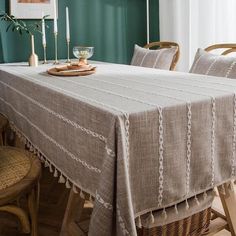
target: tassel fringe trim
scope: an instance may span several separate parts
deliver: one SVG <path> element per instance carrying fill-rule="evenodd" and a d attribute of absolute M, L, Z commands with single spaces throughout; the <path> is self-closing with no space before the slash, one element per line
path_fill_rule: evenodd
<path fill-rule="evenodd" d="M 200 204 L 200 199 L 206 200 L 208 196 L 207 191 L 204 192 L 204 193 L 197 195 L 194 196 L 194 200 L 196 205 L 199 206 Z M 150 210 L 149 215 L 147 220 L 149 224 L 153 224 L 155 222 L 155 218 L 153 214 L 153 211 L 151 211 Z M 142 226 L 141 215 L 136 217 L 136 225 L 138 228 L 142 228 Z M 162 212 L 161 213 L 161 217 L 165 220 L 167 220 L 168 216 L 168 214 L 166 208 L 163 208 Z M 179 213 L 178 204 L 175 204 L 173 208 L 172 206 L 172 210 L 174 210 L 175 214 L 178 215 Z M 185 201 L 185 209 L 187 212 L 190 208 L 189 202 L 187 198 Z M 183 202 L 179 203 L 182 204 L 182 203 Z M 158 209 L 157 211 L 159 211 Z"/>
<path fill-rule="evenodd" d="M 24 136 L 21 133 L 14 125 L 14 124 L 10 123 L 12 129 L 17 135 L 22 143 L 24 143 L 29 150 L 31 152 L 38 157 L 41 162 L 44 163 L 44 167 L 49 168 L 50 173 L 51 172 L 55 178 L 59 178 L 58 182 L 61 183 L 65 184 L 65 187 L 69 189 L 72 188 L 74 193 L 78 194 L 79 193 L 81 198 L 85 199 L 85 195 L 84 193 L 88 191 L 83 191 L 82 188 L 76 185 L 60 170 L 43 155 L 37 147 L 32 144 L 30 140 L 29 140 Z M 150 224 L 154 224 L 155 220 L 153 213 L 150 210 L 148 219 L 150 223 Z M 139 215 L 136 219 L 136 226 L 140 228 L 142 228 L 142 221 L 140 216 Z M 236 185 L 236 180 L 232 180 L 230 184 L 227 186 L 229 190 L 233 190 L 235 183 Z M 165 207 L 162 211 L 162 215 L 165 219 L 169 218 Z M 178 215 L 179 213 L 178 208 L 178 204 L 175 204 L 174 209 L 176 214 Z M 225 195 L 225 188 L 222 184 L 220 189 L 221 193 Z M 186 210 L 189 210 L 190 206 L 189 207 L 188 199 L 186 199 L 185 202 L 186 206 Z M 197 205 L 201 205 L 196 194 L 195 197 L 195 201 Z M 207 192 L 206 190 L 203 194 L 203 198 L 204 200 L 208 197 Z M 91 193 L 89 199 L 92 203 L 93 202 L 95 198 Z M 214 193 L 217 197 L 219 195 L 218 194 L 215 188 L 214 189 Z"/>
<path fill-rule="evenodd" d="M 141 229 L 142 227 L 141 217 L 139 216 L 136 223 L 136 226 Z"/>
<path fill-rule="evenodd" d="M 234 191 L 234 182 L 232 181 L 230 181 L 228 188 L 230 191 Z"/>
<path fill-rule="evenodd" d="M 165 209 L 165 207 L 162 212 L 162 215 L 165 220 L 168 218 L 167 213 Z"/>
<path fill-rule="evenodd" d="M 149 224 L 154 224 L 155 220 L 153 215 L 152 212 L 152 210 L 149 214 L 149 219 L 148 217 Z"/>
<path fill-rule="evenodd" d="M 177 204 L 175 206 L 175 212 L 177 216 L 179 214 Z"/>
<path fill-rule="evenodd" d="M 74 183 L 60 170 L 51 162 L 46 157 L 39 149 L 39 148 L 32 144 L 30 140 L 29 140 L 15 127 L 13 123 L 10 123 L 11 128 L 16 134 L 22 143 L 24 143 L 28 150 L 38 157 L 41 162 L 44 166 L 44 167 L 49 168 L 49 171 L 54 174 L 52 175 L 56 178 L 58 178 L 59 176 L 58 183 L 66 184 L 65 185 L 65 187 L 68 189 L 72 188 L 74 193 L 78 194 L 80 189 L 80 198 L 81 196 L 84 200 L 85 199 L 85 195 L 83 192 L 82 188 Z M 90 194 L 89 200 L 92 202 L 93 202 L 95 198 L 94 196 Z M 84 192 L 89 192 L 86 190 L 84 190 Z"/>

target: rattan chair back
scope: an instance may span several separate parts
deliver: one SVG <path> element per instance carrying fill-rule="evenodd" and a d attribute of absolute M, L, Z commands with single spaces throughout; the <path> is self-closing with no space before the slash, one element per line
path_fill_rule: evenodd
<path fill-rule="evenodd" d="M 220 49 L 227 49 L 225 50 L 220 54 L 222 55 L 226 55 L 233 52 L 236 52 L 236 44 L 232 43 L 226 43 L 224 44 L 215 44 L 210 46 L 206 48 L 205 47 L 205 51 L 209 52 L 210 51 Z"/>

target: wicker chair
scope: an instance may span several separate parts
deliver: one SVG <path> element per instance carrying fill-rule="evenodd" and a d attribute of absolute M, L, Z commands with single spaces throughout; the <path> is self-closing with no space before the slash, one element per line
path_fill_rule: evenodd
<path fill-rule="evenodd" d="M 202 194 L 200 194 L 187 200 L 190 208 L 186 210 L 186 201 L 179 203 L 177 208 L 179 213 L 176 216 L 176 210 L 174 206 L 164 209 L 166 210 L 167 218 L 163 220 L 163 209 L 158 210 L 152 212 L 154 220 L 151 224 L 150 221 L 150 216 L 148 213 L 140 217 L 142 228 L 137 227 L 138 236 L 175 236 L 179 235 L 184 236 L 199 236 L 204 234 L 208 231 L 211 219 L 211 205 L 214 198 L 213 190 L 209 190 L 206 197 Z M 195 197 L 200 201 L 196 205 L 196 199 Z M 191 208 L 193 213 L 188 212 Z"/>
<path fill-rule="evenodd" d="M 236 52 L 236 44 L 229 44 L 225 43 L 227 44 L 218 44 L 212 45 L 206 48 L 205 47 L 205 51 L 209 52 L 210 51 L 220 49 L 227 49 L 225 50 L 220 54 L 222 55 L 226 55 L 233 52 Z"/>
<path fill-rule="evenodd" d="M 162 41 L 164 42 L 153 42 L 148 44 L 143 47 L 146 48 L 161 48 L 159 49 L 166 48 L 177 47 L 177 51 L 174 57 L 171 65 L 170 70 L 174 70 L 176 66 L 179 59 L 180 55 L 179 45 L 177 43 L 173 42 L 168 42 Z"/>
<path fill-rule="evenodd" d="M 137 229 L 138 236 L 175 236 L 179 235 L 184 236 L 200 236 L 206 233 L 210 224 L 211 216 L 211 208 L 207 208 L 207 209 L 200 212 L 184 219 L 175 222 L 162 226 L 160 226 L 148 229 L 147 228 Z"/>
<path fill-rule="evenodd" d="M 7 212 L 15 215 L 18 219 L 21 225 L 22 233 L 31 233 L 31 236 L 37 236 L 37 216 L 39 196 L 39 179 L 41 171 L 41 167 L 40 163 L 38 159 L 33 157 L 33 155 L 26 151 L 17 148 L 7 147 L 0 147 L 0 212 Z M 28 204 L 28 213 L 24 209 L 19 206 L 19 200 L 22 196 L 26 196 Z M 13 203 L 18 202 L 18 205 Z"/>
<path fill-rule="evenodd" d="M 225 56 L 231 53 L 236 52 L 236 44 L 229 44 L 225 43 L 227 44 L 218 44 L 212 45 L 204 49 L 204 50 L 199 48 L 196 53 L 193 63 L 190 70 L 190 73 L 206 75 L 224 78 L 235 79 L 236 79 L 235 54 L 229 57 Z M 215 50 L 212 54 L 211 50 L 212 51 Z"/>
<path fill-rule="evenodd" d="M 0 146 L 5 145 L 6 145 L 6 129 L 8 125 L 8 119 L 4 116 L 1 114 L 0 115 Z"/>

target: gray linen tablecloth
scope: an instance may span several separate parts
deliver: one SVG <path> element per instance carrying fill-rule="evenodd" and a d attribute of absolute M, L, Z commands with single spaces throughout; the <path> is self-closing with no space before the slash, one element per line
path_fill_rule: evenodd
<path fill-rule="evenodd" d="M 37 68 L 29 67 L 23 64 L 0 65 L 0 111 L 9 117 L 12 126 L 31 149 L 43 159 L 60 182 L 65 182 L 67 187 L 73 187 L 75 192 L 79 188 L 95 197 L 95 203 L 90 225 L 89 235 L 105 236 L 109 235 L 136 235 L 135 219 L 139 221 L 141 215 L 148 213 L 152 222 L 152 210 L 163 209 L 163 219 L 168 219 L 166 208 L 173 205 L 178 210 L 178 203 L 186 200 L 186 212 L 188 208 L 188 199 L 195 196 L 198 204 L 197 195 L 235 177 L 236 108 L 236 80 L 164 71 L 153 69 L 111 64 L 95 63 L 97 67 L 97 74 L 85 77 L 56 77 L 48 75 L 45 71 L 50 65 L 41 65 Z"/>

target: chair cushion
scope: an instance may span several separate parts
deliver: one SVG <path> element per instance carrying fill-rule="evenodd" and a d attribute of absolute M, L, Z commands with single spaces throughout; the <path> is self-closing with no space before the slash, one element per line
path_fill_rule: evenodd
<path fill-rule="evenodd" d="M 27 156 L 20 150 L 9 148 L 0 148 L 0 191 L 9 187 L 17 183 L 21 180 L 27 175 L 30 170 L 31 166 L 31 163 L 29 157 Z"/>
<path fill-rule="evenodd" d="M 232 78 L 236 78 L 236 57 L 231 57 L 222 55 L 218 55 L 207 52 L 206 51 L 202 49 L 198 49 L 197 53 L 196 53 L 194 61 L 192 66 L 190 70 L 190 73 L 202 74 L 207 75 L 222 77 Z"/>
<path fill-rule="evenodd" d="M 168 70 L 170 69 L 172 62 L 177 51 L 177 47 L 166 48 L 158 49 L 155 50 L 143 48 L 137 45 L 135 45 L 133 57 L 131 63 L 131 65 L 135 66 L 139 66 L 152 68 Z"/>

